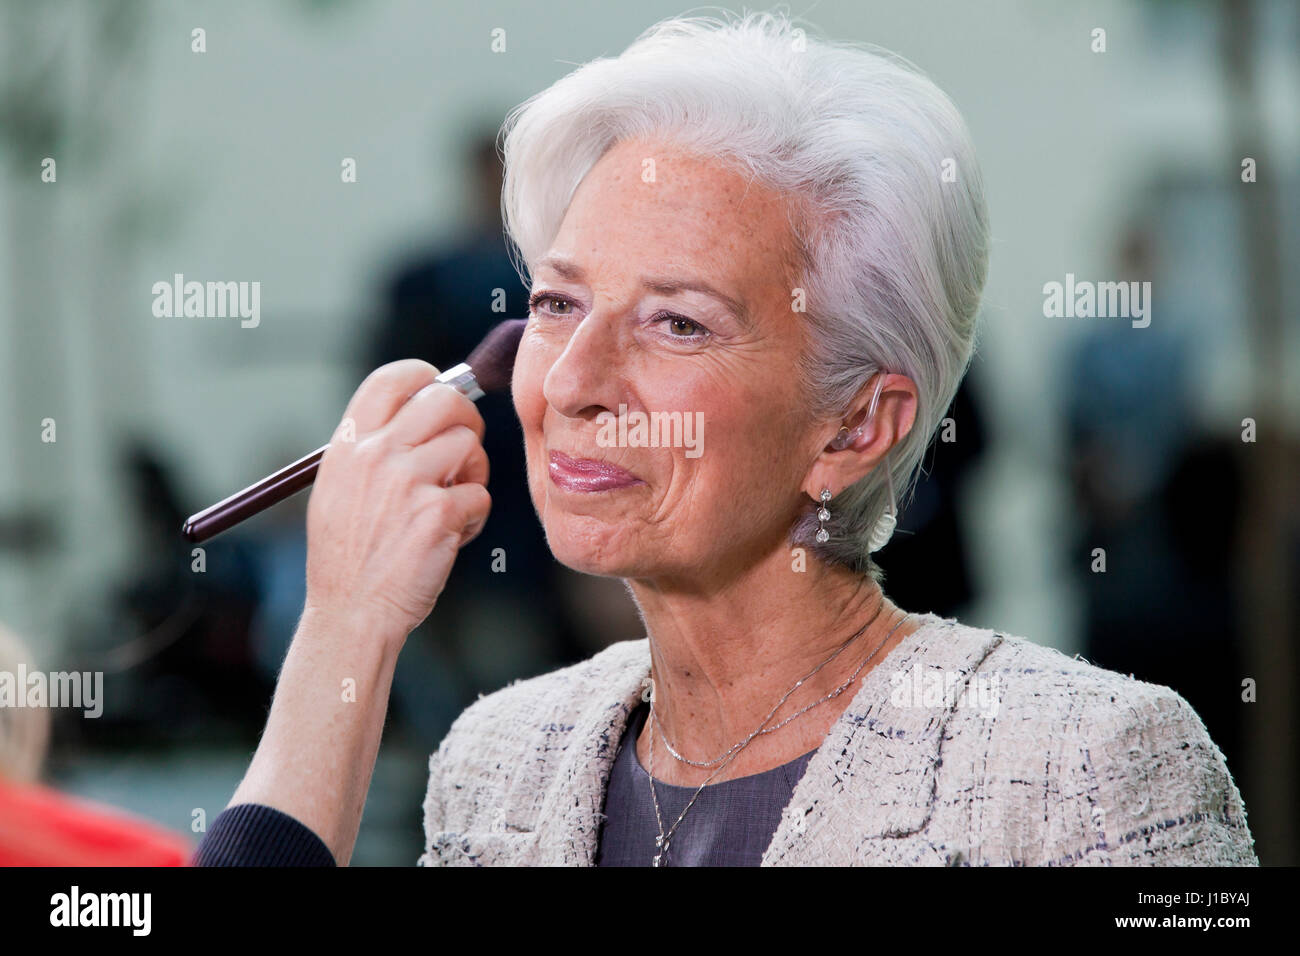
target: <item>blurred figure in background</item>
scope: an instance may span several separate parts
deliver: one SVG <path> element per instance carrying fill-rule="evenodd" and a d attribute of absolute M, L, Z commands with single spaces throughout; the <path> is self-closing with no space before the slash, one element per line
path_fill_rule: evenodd
<path fill-rule="evenodd" d="M 249 627 L 262 596 L 253 556 L 258 539 L 230 535 L 194 548 L 178 532 L 184 519 L 175 475 L 161 452 L 146 440 L 126 443 L 119 456 L 135 525 L 135 549 L 129 572 L 111 588 L 105 616 L 93 621 L 74 620 L 68 643 L 82 667 L 112 674 L 104 717 L 94 721 L 70 721 L 55 734 L 63 743 L 126 744 L 133 746 L 200 739 L 210 743 L 225 731 L 240 740 L 256 734 L 276 674 L 258 675 Z"/>
<path fill-rule="evenodd" d="M 1231 443 L 1205 434 L 1193 416 L 1190 343 L 1178 331 L 1176 316 L 1136 329 L 1123 319 L 1096 319 L 1070 357 L 1065 373 L 1070 482 L 1078 516 L 1078 536 L 1069 551 L 1084 599 L 1084 655 L 1094 664 L 1176 689 L 1196 709 L 1233 770 L 1241 769 L 1239 694 L 1241 648 L 1232 561 L 1241 517 L 1241 479 Z M 1153 237 L 1135 228 L 1120 243 L 1120 281 L 1148 281 L 1159 289 Z M 1094 549 L 1105 549 L 1105 571 L 1094 571 Z"/>
<path fill-rule="evenodd" d="M 50 733 L 50 709 L 43 706 L 0 706 L 0 866 L 184 866 L 192 850 L 186 838 L 114 809 L 91 802 L 68 797 L 37 783 Z M 17 638 L 0 625 L 0 673 L 15 681 L 21 663 L 29 674 L 32 669 L 28 653 Z"/>

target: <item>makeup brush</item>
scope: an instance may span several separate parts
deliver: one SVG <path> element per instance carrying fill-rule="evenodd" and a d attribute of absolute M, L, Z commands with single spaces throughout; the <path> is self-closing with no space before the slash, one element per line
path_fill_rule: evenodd
<path fill-rule="evenodd" d="M 320 461 L 328 449 L 326 445 L 260 481 L 190 517 L 184 522 L 181 531 L 186 540 L 196 543 L 205 541 L 306 488 L 314 482 Z M 434 382 L 449 385 L 475 402 L 486 393 L 507 390 L 510 385 L 515 357 L 527 319 L 512 319 L 495 326 L 464 362 L 439 374 Z"/>

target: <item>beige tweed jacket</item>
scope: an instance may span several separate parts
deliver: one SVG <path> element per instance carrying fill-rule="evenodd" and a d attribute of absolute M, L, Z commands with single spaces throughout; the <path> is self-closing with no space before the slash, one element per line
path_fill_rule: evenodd
<path fill-rule="evenodd" d="M 921 625 L 863 678 L 852 700 L 810 760 L 762 860 L 764 866 L 854 865 L 1258 865 L 1239 792 L 1216 745 L 1189 703 L 1169 688 L 1138 681 L 1015 637 L 925 614 Z M 628 717 L 637 704 L 650 666 L 647 639 L 614 644 L 582 663 L 513 684 L 479 700 L 460 715 L 432 759 L 424 812 L 426 846 L 419 865 L 594 865 L 607 784 Z"/>

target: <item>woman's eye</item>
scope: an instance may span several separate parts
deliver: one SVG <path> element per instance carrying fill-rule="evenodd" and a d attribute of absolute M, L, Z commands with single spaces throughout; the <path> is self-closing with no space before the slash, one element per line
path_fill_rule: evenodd
<path fill-rule="evenodd" d="M 696 338 L 707 332 L 705 328 L 695 321 L 679 316 L 669 315 L 660 320 L 666 323 L 673 337 L 690 338 Z"/>
<path fill-rule="evenodd" d="M 572 302 L 547 293 L 538 293 L 530 299 L 530 309 L 536 312 L 542 303 L 549 302 L 560 308 L 549 308 L 545 310 L 546 314 L 553 315 L 567 315 L 571 313 L 565 309 L 572 310 Z"/>

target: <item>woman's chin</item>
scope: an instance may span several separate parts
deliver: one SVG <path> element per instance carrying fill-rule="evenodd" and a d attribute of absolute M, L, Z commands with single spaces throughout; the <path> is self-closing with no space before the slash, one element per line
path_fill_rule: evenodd
<path fill-rule="evenodd" d="M 636 576 L 646 562 L 639 549 L 629 550 L 625 542 L 619 541 L 620 535 L 616 532 L 593 534 L 588 529 L 581 533 L 575 533 L 575 529 L 547 527 L 546 532 L 548 544 L 553 555 L 558 562 L 575 571 L 592 575 L 618 577 Z"/>

